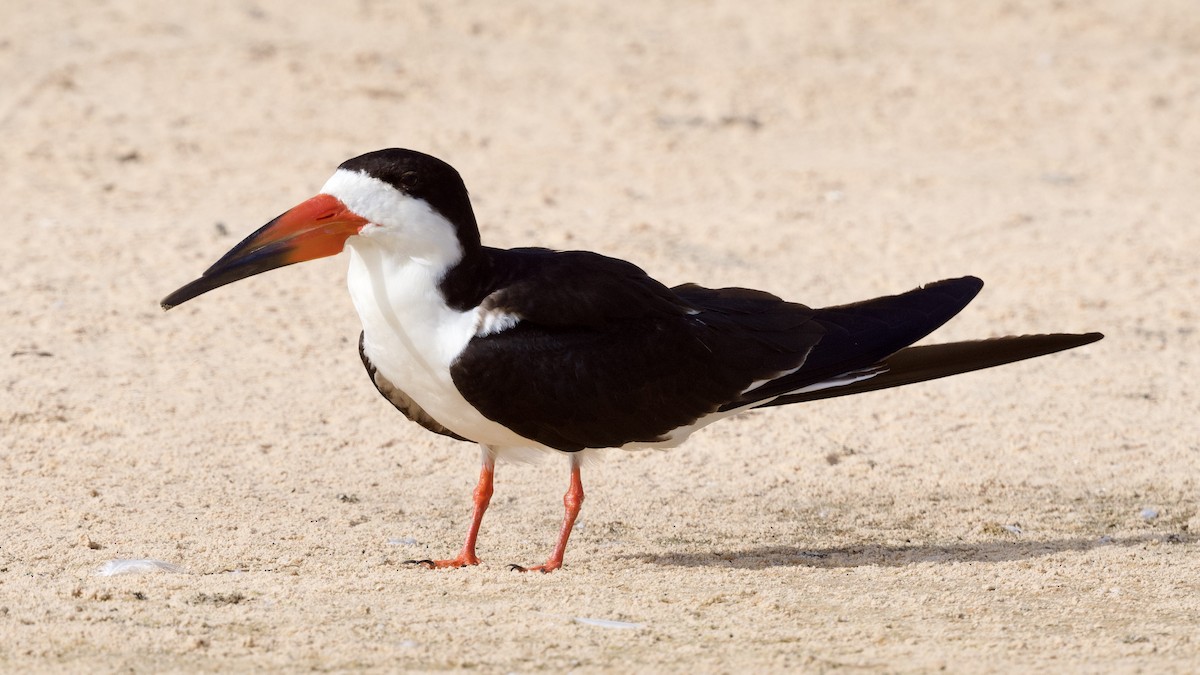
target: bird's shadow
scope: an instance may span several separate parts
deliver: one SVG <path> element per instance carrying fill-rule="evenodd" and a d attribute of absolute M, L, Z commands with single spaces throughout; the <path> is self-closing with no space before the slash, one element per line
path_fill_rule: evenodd
<path fill-rule="evenodd" d="M 783 566 L 824 568 L 851 568 L 867 566 L 898 567 L 915 564 L 977 562 L 996 563 L 1043 557 L 1065 552 L 1082 552 L 1104 547 L 1134 547 L 1152 543 L 1177 544 L 1187 541 L 1179 535 L 1158 533 L 1125 537 L 1075 538 L 1045 541 L 992 541 L 976 543 L 891 546 L 881 545 L 857 545 L 835 548 L 814 549 L 776 545 L 745 549 L 661 554 L 630 554 L 623 557 L 653 564 L 682 567 L 726 567 L 746 569 L 758 569 Z"/>

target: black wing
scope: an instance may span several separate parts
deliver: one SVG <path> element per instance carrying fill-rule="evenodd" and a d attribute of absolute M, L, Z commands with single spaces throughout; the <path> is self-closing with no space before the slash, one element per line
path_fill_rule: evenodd
<path fill-rule="evenodd" d="M 971 277 L 940 282 L 904 294 L 816 311 L 760 291 L 739 288 L 709 289 L 690 284 L 668 289 L 631 264 L 592 253 L 529 250 L 491 251 L 495 268 L 507 271 L 480 304 L 485 310 L 505 313 L 519 319 L 514 327 L 472 340 L 450 369 L 461 394 L 484 415 L 526 437 L 564 451 L 655 442 L 709 414 L 762 404 L 817 383 L 877 365 L 882 359 L 928 334 L 962 309 L 979 290 L 983 282 Z"/>
<path fill-rule="evenodd" d="M 814 310 L 761 292 L 744 289 L 705 289 L 691 284 L 670 290 L 629 263 L 589 253 L 516 250 L 493 252 L 507 259 L 493 267 L 513 271 L 481 304 L 487 310 L 504 312 L 520 318 L 515 327 L 472 340 L 450 369 L 453 379 L 463 396 L 484 415 L 526 437 L 564 451 L 620 446 L 632 442 L 653 442 L 736 399 L 756 381 L 766 381 L 799 367 L 825 330 L 813 320 Z"/>
<path fill-rule="evenodd" d="M 1013 336 L 905 348 L 886 358 L 883 364 L 884 372 L 872 378 L 841 386 L 820 389 L 802 393 L 785 395 L 763 403 L 762 407 L 791 404 L 861 393 L 921 382 L 992 367 L 1062 351 L 1095 342 L 1103 338 L 1102 334 L 1094 332 L 1083 334 L 1052 334 Z"/>
<path fill-rule="evenodd" d="M 549 327 L 599 328 L 616 321 L 684 316 L 695 308 L 632 263 L 586 251 L 555 251 L 543 248 L 519 248 L 510 250 L 484 249 L 491 256 L 490 269 L 502 271 L 503 277 L 492 276 L 493 281 L 472 306 L 479 305 L 486 311 L 514 313 L 533 323 Z"/>
<path fill-rule="evenodd" d="M 776 379 L 723 406 L 727 410 L 770 399 L 859 372 L 874 379 L 887 364 L 881 363 L 885 358 L 923 338 L 961 311 L 981 290 L 984 282 L 974 277 L 963 277 L 932 283 L 905 293 L 815 310 L 814 320 L 825 329 L 825 335 L 797 372 Z"/>

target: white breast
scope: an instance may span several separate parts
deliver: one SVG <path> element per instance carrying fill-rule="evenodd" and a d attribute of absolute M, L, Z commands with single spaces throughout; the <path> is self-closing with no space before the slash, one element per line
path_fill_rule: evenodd
<path fill-rule="evenodd" d="M 450 366 L 472 338 L 482 330 L 495 330 L 495 325 L 486 325 L 478 310 L 457 311 L 447 306 L 436 285 L 446 266 L 429 260 L 391 255 L 368 233 L 348 239 L 347 248 L 350 253 L 348 284 L 352 299 L 363 324 L 365 352 L 379 373 L 414 400 L 426 413 L 457 434 L 483 444 L 498 447 L 544 447 L 511 431 L 477 412 L 461 395 L 451 379 Z"/>

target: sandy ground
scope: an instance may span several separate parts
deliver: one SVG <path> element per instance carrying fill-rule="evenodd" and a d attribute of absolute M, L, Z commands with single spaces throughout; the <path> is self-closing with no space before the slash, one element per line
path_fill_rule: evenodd
<path fill-rule="evenodd" d="M 1200 667 L 1200 555 L 1197 295 L 1200 289 L 1200 8 L 1192 0 L 1078 3 L 1012 2 L 649 2 L 552 8 L 547 3 L 324 3 L 313 10 L 274 0 L 222 3 L 4 1 L 0 45 L 0 184 L 5 213 L 0 364 L 0 669 L 11 671 L 468 670 L 492 671 L 989 671 L 1186 672 Z M 237 283 L 164 315 L 156 303 L 273 215 L 311 195 L 343 158 L 386 146 L 407 146 L 445 157 L 466 176 L 488 244 L 588 248 L 635 261 L 666 282 L 756 286 L 813 306 L 851 301 L 970 272 L 990 285 L 938 340 L 1030 332 L 1103 330 L 1106 341 L 1068 354 L 904 389 L 753 414 L 705 430 L 673 453 L 611 454 L 583 474 L 589 498 L 562 572 L 521 576 L 506 565 L 544 560 L 559 523 L 566 462 L 501 466 L 477 568 L 433 573 L 401 561 L 455 552 L 465 527 L 478 452 L 410 425 L 369 386 L 354 349 L 359 327 L 344 288 L 345 258 L 333 258 Z M 107 560 L 167 560 L 184 572 L 97 577 Z"/>

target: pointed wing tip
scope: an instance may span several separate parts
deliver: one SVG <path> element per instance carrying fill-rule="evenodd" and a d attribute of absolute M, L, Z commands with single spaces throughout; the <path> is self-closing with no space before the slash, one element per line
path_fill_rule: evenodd
<path fill-rule="evenodd" d="M 1009 336 L 967 341 L 908 347 L 886 358 L 888 370 L 877 376 L 838 387 L 817 389 L 804 393 L 783 395 L 763 405 L 775 406 L 860 393 L 917 383 L 994 367 L 1056 353 L 1093 343 L 1103 339 L 1104 335 L 1098 332 L 1080 334 L 1058 333 Z"/>
<path fill-rule="evenodd" d="M 944 279 L 922 285 L 919 290 L 939 289 L 961 295 L 964 299 L 964 306 L 976 297 L 984 285 L 983 279 L 970 275 L 960 277 Z"/>
<path fill-rule="evenodd" d="M 974 293 L 978 293 L 982 289 L 985 284 L 981 278 L 971 275 L 968 275 L 948 281 L 961 285 L 965 288 L 973 289 Z"/>
<path fill-rule="evenodd" d="M 972 286 L 978 288 L 983 288 L 984 282 L 982 279 L 973 275 L 965 275 L 963 276 L 943 279 L 925 284 L 922 288 L 926 287 L 944 285 L 955 285 Z"/>
<path fill-rule="evenodd" d="M 1004 337 L 999 340 L 1030 340 L 1039 339 L 1044 340 L 1048 344 L 1054 343 L 1058 349 L 1054 351 L 1059 351 L 1076 348 L 1097 342 L 1105 337 L 1102 333 L 1096 332 L 1070 333 L 1038 334 Z"/>
<path fill-rule="evenodd" d="M 1040 345 L 1030 355 L 1017 360 L 1036 356 L 1047 355 L 1076 348 L 1097 342 L 1105 337 L 1101 332 L 1089 332 L 1087 333 L 1056 333 L 1012 335 L 967 342 L 998 344 Z M 949 344 L 966 344 L 964 343 L 945 343 Z M 941 345 L 928 345 L 932 347 Z"/>

